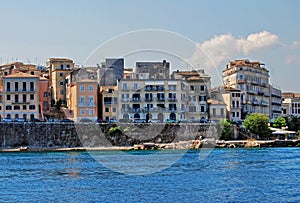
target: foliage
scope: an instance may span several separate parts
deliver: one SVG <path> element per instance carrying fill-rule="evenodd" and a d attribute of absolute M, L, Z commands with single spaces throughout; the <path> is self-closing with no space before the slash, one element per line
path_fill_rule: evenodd
<path fill-rule="evenodd" d="M 300 130 L 300 117 L 296 116 L 292 116 L 294 115 L 286 117 L 285 116 L 286 123 L 288 127 L 288 130 L 295 131 L 296 131 Z"/>
<path fill-rule="evenodd" d="M 111 127 L 108 132 L 110 134 L 117 132 L 120 132 L 120 127 L 118 126 L 114 126 L 116 127 Z"/>
<path fill-rule="evenodd" d="M 286 120 L 286 119 L 282 117 L 278 117 L 274 120 L 273 127 L 277 128 L 281 128 L 286 126 L 287 125 Z"/>
<path fill-rule="evenodd" d="M 56 102 L 55 107 L 57 111 L 59 111 L 63 103 L 64 102 L 60 99 Z"/>
<path fill-rule="evenodd" d="M 243 123 L 243 126 L 251 133 L 257 136 L 261 139 L 267 139 L 271 134 L 271 132 L 268 126 L 268 123 L 269 119 L 267 115 L 263 115 L 258 113 L 254 113 L 252 114 L 247 116 Z"/>
<path fill-rule="evenodd" d="M 220 139 L 223 140 L 228 140 L 232 139 L 233 131 L 233 130 L 231 126 L 230 122 L 228 122 L 228 121 L 224 119 L 220 121 L 221 135 Z"/>

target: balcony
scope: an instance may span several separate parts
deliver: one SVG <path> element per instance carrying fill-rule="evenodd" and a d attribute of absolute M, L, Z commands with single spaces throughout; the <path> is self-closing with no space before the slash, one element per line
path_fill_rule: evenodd
<path fill-rule="evenodd" d="M 164 86 L 154 86 L 150 85 L 148 86 L 147 86 L 143 89 L 146 91 L 164 91 Z"/>
<path fill-rule="evenodd" d="M 165 102 L 165 98 L 157 98 L 157 100 L 156 98 L 157 102 Z"/>
<path fill-rule="evenodd" d="M 168 110 L 171 112 L 177 111 L 177 108 L 169 108 Z"/>
<path fill-rule="evenodd" d="M 259 105 L 259 102 L 257 100 L 253 100 L 252 103 L 252 105 L 257 105 L 255 106 Z"/>
<path fill-rule="evenodd" d="M 282 105 L 281 102 L 272 101 L 272 105 L 282 106 L 280 105 Z"/>
<path fill-rule="evenodd" d="M 78 103 L 78 107 L 96 107 L 95 103 Z"/>
<path fill-rule="evenodd" d="M 135 97 L 130 99 L 132 100 L 130 101 L 135 102 L 141 102 L 141 99 L 137 97 Z"/>
<path fill-rule="evenodd" d="M 124 102 L 129 102 L 131 100 L 128 98 L 122 98 L 121 101 Z"/>
<path fill-rule="evenodd" d="M 13 103 L 11 104 L 28 104 L 31 102 L 26 100 L 18 101 L 20 100 L 15 100 L 11 102 Z"/>
<path fill-rule="evenodd" d="M 257 93 L 253 90 L 247 90 L 248 94 L 255 94 Z"/>
<path fill-rule="evenodd" d="M 145 102 L 152 102 L 154 100 L 151 98 L 145 98 Z"/>
<path fill-rule="evenodd" d="M 178 100 L 175 98 L 168 98 L 168 101 L 171 102 L 176 102 Z"/>
<path fill-rule="evenodd" d="M 119 103 L 115 101 L 113 102 L 104 102 L 104 105 L 117 105 Z"/>
<path fill-rule="evenodd" d="M 258 90 L 258 95 L 264 95 L 264 92 L 260 90 Z"/>
<path fill-rule="evenodd" d="M 268 106 L 268 103 L 266 101 L 262 101 L 261 104 L 263 106 Z"/>

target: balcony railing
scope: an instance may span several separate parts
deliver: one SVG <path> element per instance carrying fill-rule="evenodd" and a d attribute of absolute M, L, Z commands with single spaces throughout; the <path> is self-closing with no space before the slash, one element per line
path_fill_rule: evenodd
<path fill-rule="evenodd" d="M 261 104 L 263 106 L 268 106 L 268 103 L 266 101 L 262 101 Z"/>
<path fill-rule="evenodd" d="M 157 102 L 164 102 L 165 100 L 165 98 L 157 98 L 157 100 L 156 98 Z"/>
<path fill-rule="evenodd" d="M 128 98 L 122 98 L 122 100 L 121 98 L 122 102 L 129 102 L 131 100 Z"/>
<path fill-rule="evenodd" d="M 119 103 L 115 101 L 116 102 L 104 102 L 104 105 L 117 105 Z"/>
<path fill-rule="evenodd" d="M 145 98 L 145 102 L 152 102 L 154 100 L 151 98 Z"/>
<path fill-rule="evenodd" d="M 171 102 L 176 102 L 178 100 L 175 98 L 168 98 L 168 101 Z"/>
<path fill-rule="evenodd" d="M 78 107 L 96 107 L 95 103 L 78 103 Z"/>
<path fill-rule="evenodd" d="M 131 101 L 134 102 L 141 102 L 141 99 L 136 97 L 135 98 L 131 98 Z"/>
<path fill-rule="evenodd" d="M 19 101 L 21 100 L 15 100 L 11 102 L 13 103 L 11 104 L 26 104 L 30 103 L 30 101 L 24 100 Z"/>

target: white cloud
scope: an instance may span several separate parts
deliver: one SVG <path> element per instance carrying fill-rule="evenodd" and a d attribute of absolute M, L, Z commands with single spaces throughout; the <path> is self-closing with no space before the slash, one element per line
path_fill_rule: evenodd
<path fill-rule="evenodd" d="M 200 64 L 201 66 L 206 68 L 217 67 L 223 63 L 223 62 L 233 58 L 237 56 L 243 55 L 247 55 L 255 51 L 258 51 L 265 48 L 269 48 L 281 44 L 278 36 L 267 31 L 262 31 L 262 32 L 250 34 L 246 38 L 240 37 L 236 37 L 231 34 L 226 34 L 214 36 L 213 38 L 202 43 L 198 43 L 195 51 L 189 61 L 192 64 Z"/>
<path fill-rule="evenodd" d="M 298 41 L 293 41 L 292 44 L 292 48 L 296 49 L 300 47 L 300 42 Z"/>

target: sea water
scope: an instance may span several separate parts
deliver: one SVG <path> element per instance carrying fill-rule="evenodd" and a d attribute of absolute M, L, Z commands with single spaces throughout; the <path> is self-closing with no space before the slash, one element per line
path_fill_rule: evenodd
<path fill-rule="evenodd" d="M 108 157 L 112 161 L 119 161 L 121 166 L 126 168 L 126 164 L 133 164 L 128 161 L 122 163 L 122 159 L 126 160 L 126 156 L 149 156 L 157 151 L 125 152 L 121 154 L 116 151 L 100 151 L 91 153 L 85 152 L 34 152 L 0 153 L 0 202 L 300 202 L 300 148 L 258 148 L 254 149 L 214 149 L 207 152 L 205 158 L 201 157 L 202 150 L 185 151 L 181 158 L 173 164 L 153 173 L 135 175 L 135 174 L 120 173 L 95 159 L 95 157 Z M 159 154 L 159 160 L 170 160 L 179 151 L 167 150 Z M 155 169 L 160 162 L 154 162 L 148 164 Z"/>

